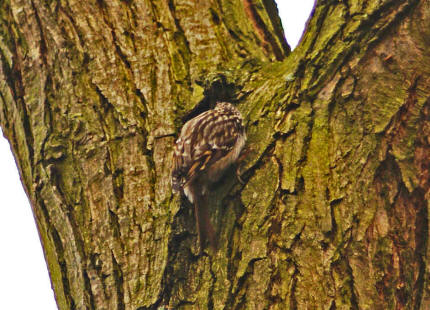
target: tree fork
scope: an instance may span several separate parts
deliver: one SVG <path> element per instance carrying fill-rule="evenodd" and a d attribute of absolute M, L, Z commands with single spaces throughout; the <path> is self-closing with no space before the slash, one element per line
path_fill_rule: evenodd
<path fill-rule="evenodd" d="M 430 6 L 427 1 L 318 1 L 299 47 L 292 53 L 283 38 L 279 20 L 272 0 L 166 1 L 68 1 L 8 0 L 0 10 L 0 124 L 11 145 L 37 223 L 59 309 L 156 309 L 164 306 L 179 309 L 290 309 L 321 308 L 384 309 L 428 309 L 429 305 L 428 230 L 430 135 L 430 55 Z M 216 227 L 220 248 L 216 255 L 199 255 L 191 207 L 170 193 L 171 156 L 174 136 L 191 110 L 215 94 L 212 87 L 218 78 L 230 86 L 224 95 L 235 101 L 245 118 L 251 151 L 243 168 L 245 185 L 235 181 L 233 171 L 215 191 L 219 206 L 211 211 L 211 218 Z"/>

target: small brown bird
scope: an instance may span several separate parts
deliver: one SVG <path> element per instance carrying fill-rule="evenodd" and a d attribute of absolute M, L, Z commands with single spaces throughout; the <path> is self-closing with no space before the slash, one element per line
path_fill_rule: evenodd
<path fill-rule="evenodd" d="M 219 180 L 227 169 L 236 162 L 245 144 L 246 136 L 242 117 L 238 109 L 230 103 L 224 102 L 219 102 L 214 109 L 204 112 L 185 123 L 176 142 L 173 159 L 172 186 L 173 191 L 183 193 L 194 206 L 195 217 L 201 252 L 203 249 L 205 240 L 209 240 L 209 245 L 214 249 L 216 248 L 215 233 L 209 217 L 207 198 L 209 185 Z"/>

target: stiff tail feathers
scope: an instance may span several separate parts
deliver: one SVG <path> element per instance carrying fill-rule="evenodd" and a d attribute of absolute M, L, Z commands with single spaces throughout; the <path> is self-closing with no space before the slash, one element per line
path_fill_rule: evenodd
<path fill-rule="evenodd" d="M 211 223 L 209 215 L 208 205 L 206 202 L 205 196 L 197 195 L 196 200 L 194 202 L 194 208 L 196 223 L 196 229 L 198 234 L 198 238 L 200 246 L 200 252 L 203 252 L 204 247 L 207 240 L 210 248 L 214 251 L 216 251 L 217 247 L 215 235 L 215 231 Z"/>

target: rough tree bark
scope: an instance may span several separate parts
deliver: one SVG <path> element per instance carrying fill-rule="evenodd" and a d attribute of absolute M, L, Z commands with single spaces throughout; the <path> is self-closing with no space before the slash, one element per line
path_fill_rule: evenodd
<path fill-rule="evenodd" d="M 428 222 L 430 183 L 430 1 L 422 0 L 318 1 L 302 43 L 292 54 L 285 42 L 274 0 L 101 0 L 79 1 L 3 0 L 0 11 L 0 124 L 11 145 L 35 215 L 59 309 L 305 309 L 430 309 Z M 195 107 L 205 108 L 219 98 L 237 103 L 245 118 L 251 151 L 243 166 L 245 185 L 238 183 L 231 171 L 213 194 L 211 216 L 217 230 L 220 250 L 214 255 L 199 256 L 191 205 L 170 193 L 171 147 L 185 115 Z"/>

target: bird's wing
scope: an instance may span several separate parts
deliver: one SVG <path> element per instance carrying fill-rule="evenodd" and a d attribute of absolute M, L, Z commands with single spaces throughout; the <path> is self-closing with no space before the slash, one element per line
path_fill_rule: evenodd
<path fill-rule="evenodd" d="M 185 124 L 177 141 L 175 147 L 172 175 L 172 186 L 174 190 L 178 190 L 192 180 L 230 152 L 234 146 L 239 136 L 244 130 L 240 119 L 236 117 L 232 117 L 214 110 L 210 110 L 189 121 Z"/>

